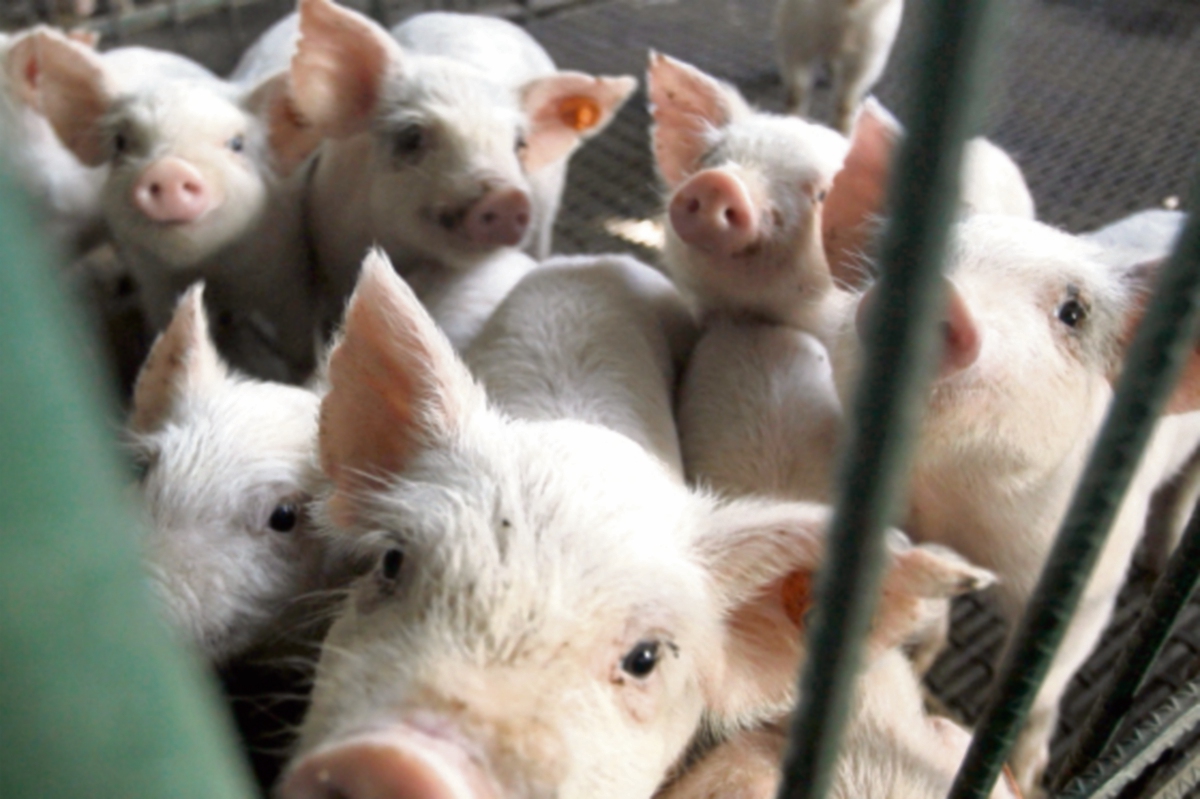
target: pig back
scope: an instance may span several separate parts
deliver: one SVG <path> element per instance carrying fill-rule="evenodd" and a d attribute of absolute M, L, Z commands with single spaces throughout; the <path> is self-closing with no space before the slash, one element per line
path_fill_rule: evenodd
<path fill-rule="evenodd" d="M 675 288 L 659 273 L 630 257 L 612 256 L 554 258 L 522 279 L 496 311 L 464 357 L 495 403 L 511 415 L 528 420 L 571 419 L 601 425 L 631 438 L 660 460 L 676 478 L 682 479 L 682 465 L 673 413 L 673 391 L 678 373 L 696 337 L 693 322 Z"/>

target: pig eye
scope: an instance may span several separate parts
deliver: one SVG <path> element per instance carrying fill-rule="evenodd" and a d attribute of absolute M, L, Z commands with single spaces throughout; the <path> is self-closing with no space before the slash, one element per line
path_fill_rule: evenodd
<path fill-rule="evenodd" d="M 822 190 L 816 194 L 815 201 L 821 203 L 825 201 L 828 194 L 828 190 Z"/>
<path fill-rule="evenodd" d="M 380 569 L 382 578 L 390 582 L 394 582 L 398 577 L 404 561 L 404 551 L 398 548 L 393 548 L 386 551 L 382 557 Z"/>
<path fill-rule="evenodd" d="M 522 154 L 528 147 L 528 143 L 524 133 L 518 132 L 515 140 L 514 149 L 517 154 Z"/>
<path fill-rule="evenodd" d="M 132 458 L 131 469 L 134 479 L 140 484 L 145 482 L 151 467 L 150 458 L 139 456 Z"/>
<path fill-rule="evenodd" d="M 112 143 L 114 155 L 118 156 L 122 155 L 128 150 L 129 144 L 128 137 L 123 132 L 118 132 L 113 137 Z"/>
<path fill-rule="evenodd" d="M 295 503 L 283 503 L 275 507 L 269 519 L 268 524 L 271 529 L 277 532 L 284 533 L 292 532 L 295 528 L 299 520 L 299 509 Z"/>
<path fill-rule="evenodd" d="M 400 160 L 414 160 L 426 145 L 426 132 L 421 125 L 412 124 L 404 127 L 395 135 L 392 144 L 393 155 Z"/>
<path fill-rule="evenodd" d="M 237 153 L 243 152 L 245 147 L 245 140 L 243 135 L 239 134 L 230 139 L 227 144 L 230 150 Z"/>
<path fill-rule="evenodd" d="M 624 657 L 621 663 L 622 670 L 636 678 L 643 679 L 649 676 L 654 670 L 660 658 L 660 644 L 656 641 L 642 641 L 635 645 Z"/>
<path fill-rule="evenodd" d="M 1057 309 L 1057 319 L 1071 328 L 1077 328 L 1087 317 L 1087 309 L 1082 302 L 1075 298 L 1070 298 Z"/>

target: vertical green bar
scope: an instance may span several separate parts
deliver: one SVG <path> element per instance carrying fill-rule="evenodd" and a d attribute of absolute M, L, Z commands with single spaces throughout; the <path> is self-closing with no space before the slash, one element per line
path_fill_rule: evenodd
<path fill-rule="evenodd" d="M 173 644 L 155 614 L 138 563 L 136 525 L 121 496 L 124 472 L 114 449 L 115 430 L 104 428 L 97 370 L 82 362 L 79 325 L 70 316 L 32 231 L 29 216 L 8 176 L 0 170 L 0 423 L 0 797 L 7 799 L 166 799 L 236 799 L 253 796 L 245 763 L 241 762 L 209 679 Z"/>
<path fill-rule="evenodd" d="M 820 654 L 809 658 L 801 676 L 799 707 L 794 717 L 779 795 L 782 799 L 820 799 L 826 796 L 859 666 L 861 645 L 878 601 L 884 556 L 884 530 L 895 518 L 898 501 L 906 492 L 911 447 L 936 357 L 944 296 L 940 270 L 948 229 L 956 209 L 958 171 L 984 64 L 990 10 L 1000 5 L 983 0 L 926 0 L 922 7 L 923 21 L 909 134 L 901 148 L 889 190 L 889 219 L 881 241 L 879 281 L 874 313 L 864 337 L 864 369 L 855 397 L 850 433 L 843 452 L 836 509 L 826 559 L 820 573 L 807 651 Z"/>
<path fill-rule="evenodd" d="M 1047 672 L 1105 542 L 1113 520 L 1156 421 L 1195 341 L 1200 313 L 1200 217 L 1193 212 L 1161 277 L 1130 347 L 1114 399 L 1041 576 L 1002 663 L 993 691 L 950 796 L 954 799 L 984 799 L 991 791 Z M 1191 191 L 1191 209 L 1200 204 L 1200 178 Z"/>

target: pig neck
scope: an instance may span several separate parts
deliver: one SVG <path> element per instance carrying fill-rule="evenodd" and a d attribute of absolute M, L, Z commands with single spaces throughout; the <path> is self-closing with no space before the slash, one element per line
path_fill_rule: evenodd
<path fill-rule="evenodd" d="M 154 329 L 164 329 L 168 323 L 177 297 L 198 279 L 206 281 L 206 300 L 215 317 L 216 338 L 232 364 L 260 377 L 288 382 L 299 382 L 312 370 L 314 331 L 311 258 L 302 227 L 302 198 L 304 177 L 302 169 L 294 177 L 270 183 L 263 212 L 247 234 L 196 263 L 180 268 L 163 262 L 158 257 L 125 241 L 116 244 L 121 261 L 134 273 L 143 296 L 143 306 Z M 235 339 L 250 343 L 250 349 L 271 352 L 289 366 L 286 370 L 264 369 L 258 357 L 247 358 L 246 347 L 226 344 Z"/>

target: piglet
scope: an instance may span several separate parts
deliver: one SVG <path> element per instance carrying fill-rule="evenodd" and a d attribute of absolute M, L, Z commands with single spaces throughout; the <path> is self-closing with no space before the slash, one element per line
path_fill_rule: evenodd
<path fill-rule="evenodd" d="M 206 658 L 220 665 L 256 647 L 282 646 L 301 621 L 303 605 L 295 600 L 331 585 L 338 571 L 312 523 L 308 505 L 324 481 L 314 457 L 320 396 L 311 390 L 245 378 L 226 367 L 209 336 L 201 284 L 185 292 L 168 327 L 157 339 L 138 378 L 128 428 L 130 448 L 139 470 L 139 489 L 148 522 L 143 557 L 169 620 Z"/>
<path fill-rule="evenodd" d="M 40 74 L 32 94 L 66 146 L 86 165 L 108 167 L 103 193 L 104 214 L 121 259 L 137 280 L 144 310 L 153 329 L 165 328 L 178 295 L 197 279 L 207 280 L 206 300 L 214 316 L 216 342 L 235 365 L 260 376 L 299 382 L 312 370 L 314 342 L 313 294 L 301 218 L 302 173 L 291 174 L 315 144 L 287 109 L 287 72 L 266 78 L 253 87 L 227 84 L 188 60 L 140 49 L 118 49 L 102 56 L 61 38 L 39 32 L 28 39 Z"/>
<path fill-rule="evenodd" d="M 1101 248 L 1039 223 L 1012 217 L 975 215 L 956 225 L 947 264 L 949 300 L 943 325 L 943 353 L 917 446 L 906 529 L 919 541 L 943 543 L 1000 576 L 997 593 L 1003 613 L 1015 620 L 1025 608 L 1108 408 L 1127 346 L 1155 277 L 1155 265 L 1107 261 Z M 1195 428 L 1200 359 L 1195 357 L 1150 442 L 1121 505 L 1100 559 L 1013 751 L 1012 764 L 1017 780 L 1027 795 L 1040 795 L 1039 781 L 1046 764 L 1059 701 L 1071 676 L 1086 659 L 1108 621 L 1142 528 L 1152 492 L 1179 471 L 1193 447 L 1179 447 L 1180 431 Z M 849 318 L 833 354 L 835 381 L 844 400 L 852 389 L 858 345 L 855 322 Z"/>
<path fill-rule="evenodd" d="M 300 42 L 291 66 L 293 107 L 307 130 L 327 137 L 313 180 L 310 209 L 318 267 L 328 290 L 327 309 L 336 316 L 353 287 L 364 252 L 374 241 L 384 248 L 404 278 L 423 273 L 420 298 L 457 272 L 470 272 L 500 254 L 528 245 L 539 256 L 547 254 L 567 158 L 581 142 L 604 129 L 636 85 L 634 80 L 556 71 L 541 47 L 519 28 L 500 20 L 456 14 L 422 14 L 397 27 L 394 37 L 365 16 L 327 0 L 301 0 L 299 15 Z"/>
<path fill-rule="evenodd" d="M 614 429 L 569 417 L 565 401 L 562 418 L 516 419 L 495 408 L 412 293 L 382 257 L 372 256 L 363 267 L 329 371 L 330 391 L 321 407 L 321 465 L 333 483 L 321 512 L 343 540 L 376 563 L 374 571 L 355 585 L 326 642 L 295 759 L 279 791 L 284 799 L 379 796 L 649 798 L 702 724 L 721 730 L 775 716 L 791 705 L 800 647 L 798 630 L 829 511 L 822 506 L 754 501 L 724 502 L 686 489 L 646 448 Z M 892 539 L 888 580 L 895 585 L 930 554 Z M 547 326 L 547 340 L 575 318 L 564 315 Z M 888 612 L 913 613 L 917 603 L 897 601 Z M 596 389 L 596 371 L 583 378 Z"/>
<path fill-rule="evenodd" d="M 846 134 L 850 132 L 859 105 L 883 72 L 899 27 L 903 11 L 903 0 L 780 0 L 776 12 L 776 45 L 781 72 L 787 91 L 787 105 L 790 113 L 802 115 L 807 114 L 818 70 L 824 62 L 832 72 L 835 100 L 834 127 Z"/>

